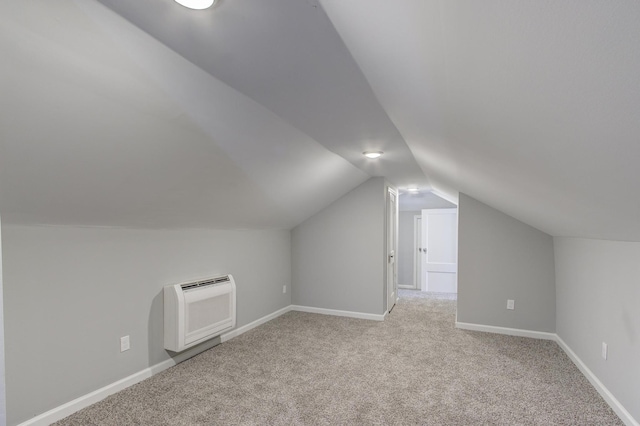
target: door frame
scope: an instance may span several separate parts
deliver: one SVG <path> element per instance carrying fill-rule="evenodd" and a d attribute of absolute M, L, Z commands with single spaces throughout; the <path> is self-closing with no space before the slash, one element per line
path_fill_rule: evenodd
<path fill-rule="evenodd" d="M 414 215 L 414 225 L 413 229 L 414 239 L 414 257 L 413 280 L 413 289 L 418 290 L 422 290 L 422 215 Z"/>
<path fill-rule="evenodd" d="M 386 313 L 391 312 L 398 299 L 397 271 L 398 231 L 398 214 L 399 202 L 398 197 L 399 195 L 397 190 L 389 186 L 387 187 L 385 205 L 385 254 L 386 274 L 385 278 L 386 298 Z M 393 241 L 389 241 L 391 236 L 393 236 Z M 392 196 L 394 201 L 392 207 Z M 391 273 L 389 270 L 391 267 Z"/>

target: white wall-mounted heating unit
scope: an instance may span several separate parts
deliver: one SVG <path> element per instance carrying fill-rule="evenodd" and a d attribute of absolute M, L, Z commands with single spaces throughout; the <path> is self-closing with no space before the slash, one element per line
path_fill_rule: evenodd
<path fill-rule="evenodd" d="M 179 352 L 219 335 L 236 326 L 236 289 L 234 279 L 230 274 L 218 277 L 168 286 L 164 286 L 164 347 L 170 351 Z"/>

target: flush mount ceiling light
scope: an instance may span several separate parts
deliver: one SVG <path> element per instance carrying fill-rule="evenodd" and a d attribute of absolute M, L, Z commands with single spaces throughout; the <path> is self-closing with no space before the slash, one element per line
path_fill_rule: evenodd
<path fill-rule="evenodd" d="M 216 0 L 175 0 L 175 1 L 183 6 L 187 7 L 187 8 L 199 10 L 206 9 L 212 6 Z"/>
<path fill-rule="evenodd" d="M 370 159 L 375 159 L 380 157 L 383 153 L 382 151 L 366 151 L 362 154 L 366 157 Z"/>
<path fill-rule="evenodd" d="M 407 190 L 409 193 L 417 193 L 419 192 L 419 188 L 415 187 L 411 187 L 407 188 Z"/>

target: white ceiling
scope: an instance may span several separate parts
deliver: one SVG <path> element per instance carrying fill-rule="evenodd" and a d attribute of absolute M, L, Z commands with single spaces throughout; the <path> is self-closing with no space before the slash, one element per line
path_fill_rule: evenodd
<path fill-rule="evenodd" d="M 561 1 L 383 0 L 220 0 L 215 8 L 193 12 L 169 0 L 30 0 L 8 0 L 0 3 L 0 93 L 0 212 L 3 222 L 146 227 L 291 228 L 371 176 L 385 176 L 397 186 L 417 186 L 456 198 L 457 189 L 550 234 L 640 241 L 640 176 L 637 165 L 640 159 L 640 3 L 635 0 L 565 0 Z M 360 154 L 367 149 L 382 149 L 387 154 L 379 161 L 366 161 Z"/>
<path fill-rule="evenodd" d="M 68 1 L 12 1 L 0 4 L 0 52 L 3 56 L 0 113 L 0 212 L 4 223 L 153 227 L 291 228 L 372 176 L 384 175 L 399 185 L 428 185 L 426 178 L 324 14 L 307 3 L 286 2 L 257 14 L 261 2 L 221 2 L 219 8 L 195 14 L 172 1 L 122 2 L 158 24 L 167 25 L 177 41 L 195 47 L 193 60 L 206 59 L 201 68 L 185 58 L 190 50 L 179 46 L 172 50 L 100 4 L 90 0 Z M 386 155 L 379 161 L 365 160 L 360 153 L 366 149 L 383 149 Z M 279 11 L 291 7 L 295 16 L 283 16 Z"/>
<path fill-rule="evenodd" d="M 287 123 L 372 176 L 384 176 L 398 186 L 417 185 L 428 187 L 428 182 L 402 137 L 378 101 L 363 74 L 317 1 L 301 0 L 221 0 L 213 8 L 197 12 L 180 6 L 172 1 L 144 0 L 98 0 L 105 5 L 222 82 L 267 108 Z M 361 155 L 364 150 L 381 150 L 386 153 L 382 162 L 372 162 Z"/>
<path fill-rule="evenodd" d="M 640 2 L 629 0 L 611 2 L 603 0 L 524 1 L 422 0 L 383 1 L 357 0 L 321 0 L 322 4 L 389 115 L 437 190 L 457 189 L 553 235 L 640 241 L 640 83 Z"/>

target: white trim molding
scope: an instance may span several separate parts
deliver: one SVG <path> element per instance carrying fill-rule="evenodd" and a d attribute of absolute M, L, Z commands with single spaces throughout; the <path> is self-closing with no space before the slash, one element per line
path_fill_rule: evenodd
<path fill-rule="evenodd" d="M 513 336 L 533 338 L 547 340 L 556 340 L 556 334 L 554 333 L 543 332 L 528 330 L 509 328 L 476 324 L 459 322 L 456 322 L 456 328 L 467 330 L 493 333 Z"/>
<path fill-rule="evenodd" d="M 169 359 L 144 369 L 120 380 L 89 393 L 23 422 L 18 426 L 47 426 L 93 404 L 98 402 L 109 396 L 155 375 L 219 344 L 225 342 L 284 314 L 293 310 L 330 315 L 356 318 L 379 321 L 383 321 L 387 313 L 379 315 L 293 305 L 289 305 L 243 326 L 225 333 L 202 344 L 184 351 Z"/>
<path fill-rule="evenodd" d="M 20 424 L 20 426 L 47 426 L 93 404 L 98 402 L 109 396 L 155 375 L 219 344 L 219 338 L 215 338 L 200 345 L 184 351 L 174 357 L 154 365 L 108 385 L 73 400 L 39 415 Z"/>
<path fill-rule="evenodd" d="M 221 335 L 221 343 L 225 342 L 246 332 L 261 325 L 286 313 L 292 310 L 292 306 L 290 305 L 286 307 L 267 315 L 252 322 L 236 329 L 230 331 Z"/>
<path fill-rule="evenodd" d="M 563 339 L 556 335 L 556 341 L 562 349 L 594 387 L 602 397 L 623 422 L 628 426 L 640 426 L 640 425 L 624 407 L 575 353 L 564 341 Z"/>
<path fill-rule="evenodd" d="M 200 345 L 187 350 L 169 359 L 154 365 L 46 412 L 24 422 L 19 426 L 45 426 L 62 419 L 105 398 L 110 395 L 125 389 L 215 346 L 220 343 L 225 342 L 284 314 L 290 311 L 297 311 L 378 321 L 384 321 L 387 314 L 373 314 L 294 305 L 289 305 L 250 323 L 222 335 Z M 607 403 L 627 426 L 640 426 L 640 425 L 616 398 L 562 339 L 554 333 L 509 328 L 466 323 L 456 322 L 456 328 L 468 330 L 485 332 L 555 341 L 590 382 Z"/>
<path fill-rule="evenodd" d="M 379 321 L 384 321 L 385 315 L 387 313 L 379 314 L 374 314 L 357 312 L 337 310 L 322 308 L 304 306 L 296 305 L 291 305 L 291 310 L 312 313 L 327 315 L 349 317 L 353 318 L 370 320 Z"/>
<path fill-rule="evenodd" d="M 588 380 L 606 402 L 623 422 L 626 426 L 640 426 L 640 423 L 636 420 L 633 417 L 597 377 L 564 341 L 556 333 L 552 333 L 509 328 L 476 324 L 456 322 L 456 328 L 467 330 L 477 331 L 501 334 L 513 336 L 524 337 L 555 341 Z"/>
<path fill-rule="evenodd" d="M 192 348 L 184 351 L 169 359 L 161 362 L 101 388 L 48 411 L 22 423 L 18 426 L 47 426 L 93 404 L 98 402 L 109 396 L 155 375 L 219 344 L 227 341 L 290 311 L 291 305 L 277 311 L 252 322 Z"/>

